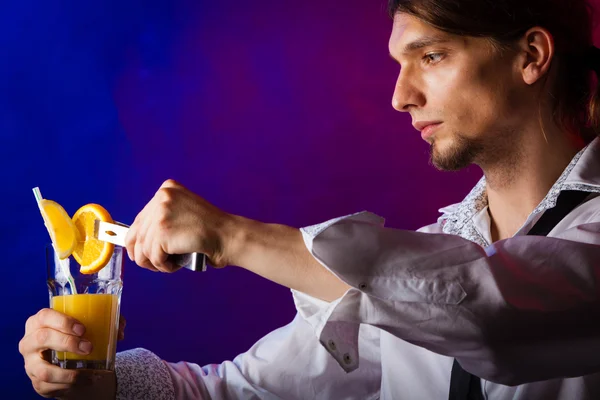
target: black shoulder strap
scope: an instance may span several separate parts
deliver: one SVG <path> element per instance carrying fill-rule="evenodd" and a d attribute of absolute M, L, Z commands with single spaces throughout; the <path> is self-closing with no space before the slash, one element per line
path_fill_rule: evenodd
<path fill-rule="evenodd" d="M 580 191 L 563 191 L 559 196 L 555 207 L 544 212 L 542 216 L 535 225 L 528 233 L 528 235 L 545 236 L 565 217 L 588 197 L 591 193 Z"/>
<path fill-rule="evenodd" d="M 575 191 L 563 191 L 559 196 L 555 207 L 544 212 L 544 213 L 527 235 L 545 236 L 566 216 L 589 196 L 589 192 Z M 463 369 L 455 358 L 452 369 L 449 396 L 449 400 L 484 400 L 482 392 L 480 378 L 471 374 Z"/>

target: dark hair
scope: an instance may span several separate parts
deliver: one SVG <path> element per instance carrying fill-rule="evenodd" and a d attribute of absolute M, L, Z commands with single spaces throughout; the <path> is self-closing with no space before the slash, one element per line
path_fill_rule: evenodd
<path fill-rule="evenodd" d="M 553 35 L 556 49 L 555 54 L 558 69 L 556 85 L 552 89 L 552 95 L 555 100 L 554 113 L 557 122 L 569 131 L 581 132 L 585 141 L 589 142 L 600 130 L 600 97 L 597 89 L 592 91 L 593 83 L 592 70 L 600 70 L 600 51 L 592 47 L 592 8 L 586 0 L 389 0 L 388 11 L 392 17 L 399 12 L 409 14 L 445 32 L 456 35 L 489 38 L 491 42 L 500 48 L 508 48 L 528 30 L 535 26 L 543 27 Z M 593 131 L 592 136 L 583 132 L 585 127 L 591 127 Z"/>

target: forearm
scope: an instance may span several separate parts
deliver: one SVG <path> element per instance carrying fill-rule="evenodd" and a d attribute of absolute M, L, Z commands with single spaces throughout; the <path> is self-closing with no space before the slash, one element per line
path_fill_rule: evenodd
<path fill-rule="evenodd" d="M 305 246 L 301 233 L 298 229 L 283 225 L 275 224 L 268 224 L 241 217 L 236 217 L 235 228 L 229 238 L 232 244 L 231 248 L 230 263 L 241 267 L 281 285 L 297 290 L 326 301 L 332 301 L 340 297 L 349 289 L 347 285 L 316 261 Z"/>
<path fill-rule="evenodd" d="M 165 363 L 155 354 L 143 348 L 137 348 L 117 353 L 115 367 L 117 386 L 116 400 L 140 399 L 153 400 L 176 400 L 176 391 L 169 371 Z"/>

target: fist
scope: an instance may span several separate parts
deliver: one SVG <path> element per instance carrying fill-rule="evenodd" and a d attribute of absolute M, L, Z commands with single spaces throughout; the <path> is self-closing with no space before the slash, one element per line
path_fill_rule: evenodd
<path fill-rule="evenodd" d="M 167 258 L 172 254 L 184 254 L 196 252 L 205 254 L 210 261 L 211 265 L 218 268 L 226 265 L 227 261 L 224 254 L 226 231 L 234 217 L 222 211 L 181 185 L 172 180 L 166 180 L 150 201 L 137 216 L 130 228 L 125 241 L 127 252 L 130 259 L 140 266 L 154 271 L 173 272 L 181 268 Z"/>

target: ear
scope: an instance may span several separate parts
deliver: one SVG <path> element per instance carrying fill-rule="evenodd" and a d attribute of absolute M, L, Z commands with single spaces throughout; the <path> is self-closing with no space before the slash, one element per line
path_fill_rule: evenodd
<path fill-rule="evenodd" d="M 554 56 L 555 50 L 554 39 L 551 33 L 546 29 L 539 27 L 534 27 L 527 31 L 522 38 L 517 42 L 518 52 L 524 56 L 519 58 L 520 60 L 519 70 L 525 83 L 529 85 L 532 85 L 540 80 L 549 72 Z"/>

